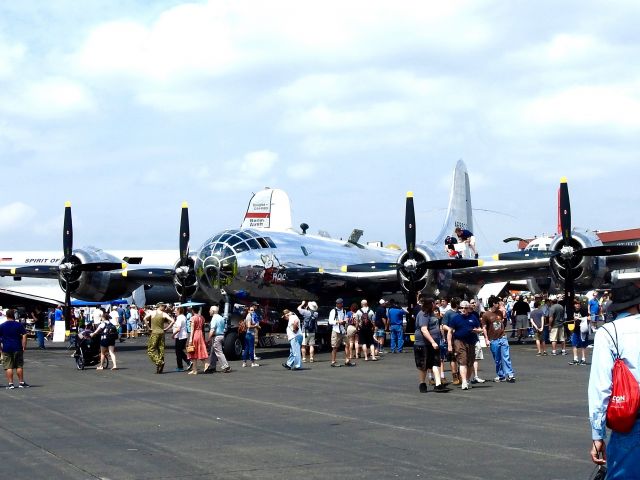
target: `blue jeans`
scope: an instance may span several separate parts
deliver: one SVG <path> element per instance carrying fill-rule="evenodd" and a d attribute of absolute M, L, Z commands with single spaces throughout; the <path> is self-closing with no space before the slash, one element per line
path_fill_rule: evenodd
<path fill-rule="evenodd" d="M 45 348 L 45 336 L 44 332 L 40 330 L 36 330 L 36 332 L 35 333 L 38 345 L 38 348 Z"/>
<path fill-rule="evenodd" d="M 607 480 L 629 480 L 640 479 L 640 471 L 637 466 L 640 465 L 640 420 L 636 420 L 635 425 L 629 433 L 622 433 L 612 432 L 606 449 L 607 455 Z"/>
<path fill-rule="evenodd" d="M 290 354 L 288 359 L 286 363 L 289 367 L 294 368 L 301 368 L 301 353 L 302 335 L 297 335 L 289 341 L 290 345 Z"/>
<path fill-rule="evenodd" d="M 249 359 L 254 363 L 254 352 L 255 336 L 253 332 L 247 331 L 245 335 L 244 349 L 243 352 L 242 359 L 245 363 Z"/>
<path fill-rule="evenodd" d="M 514 371 L 511 363 L 509 346 L 507 338 L 504 336 L 496 340 L 492 340 L 490 343 L 490 349 L 494 358 L 497 376 L 501 378 L 512 377 L 514 376 Z"/>
<path fill-rule="evenodd" d="M 390 348 L 391 352 L 398 351 L 402 351 L 404 340 L 404 336 L 403 329 L 402 325 L 390 325 L 390 331 L 391 337 Z"/>

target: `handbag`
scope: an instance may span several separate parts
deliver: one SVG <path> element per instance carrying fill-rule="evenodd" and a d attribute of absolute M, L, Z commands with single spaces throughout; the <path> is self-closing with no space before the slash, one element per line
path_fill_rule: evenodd
<path fill-rule="evenodd" d="M 186 349 L 187 353 L 193 353 L 195 351 L 195 347 L 193 344 L 189 344 Z"/>

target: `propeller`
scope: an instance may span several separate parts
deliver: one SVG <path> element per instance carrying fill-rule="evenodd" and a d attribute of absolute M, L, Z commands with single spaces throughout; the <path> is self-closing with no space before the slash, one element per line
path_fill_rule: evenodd
<path fill-rule="evenodd" d="M 181 303 L 185 303 L 187 299 L 187 286 L 195 282 L 194 265 L 193 261 L 189 256 L 189 248 L 190 232 L 188 210 L 188 203 L 183 201 L 181 213 L 179 237 L 179 259 L 175 269 L 175 277 L 174 284 L 178 287 Z"/>
<path fill-rule="evenodd" d="M 574 269 L 585 256 L 605 256 L 620 255 L 637 252 L 637 246 L 620 245 L 587 247 L 582 249 L 576 249 L 577 242 L 575 243 L 572 236 L 571 213 L 569 193 L 566 177 L 562 177 L 560 183 L 558 194 L 558 225 L 563 241 L 563 248 L 558 252 L 554 252 L 554 257 L 558 263 L 562 264 L 565 268 L 565 278 L 564 282 L 565 298 L 565 310 L 567 319 L 573 319 L 574 313 L 575 285 Z"/>
<path fill-rule="evenodd" d="M 59 280 L 65 292 L 64 311 L 65 322 L 69 325 L 71 321 L 71 294 L 75 291 L 78 286 L 77 280 L 82 272 L 95 272 L 117 270 L 125 268 L 127 264 L 120 262 L 98 262 L 82 263 L 77 257 L 73 255 L 73 231 L 71 206 L 71 202 L 67 201 L 65 207 L 63 226 L 63 257 L 60 263 L 57 267 Z M 16 269 L 16 275 L 22 274 L 26 276 L 34 269 L 43 267 L 20 267 Z M 46 269 L 51 267 L 44 267 Z"/>

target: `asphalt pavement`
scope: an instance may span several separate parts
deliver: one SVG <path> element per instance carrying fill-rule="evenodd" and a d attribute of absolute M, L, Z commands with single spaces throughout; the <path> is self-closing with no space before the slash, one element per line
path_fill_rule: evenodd
<path fill-rule="evenodd" d="M 167 348 L 165 374 L 158 375 L 146 355 L 146 338 L 137 338 L 117 345 L 119 371 L 96 371 L 94 366 L 78 372 L 66 346 L 48 344 L 47 351 L 26 350 L 25 380 L 33 386 L 27 389 L 4 390 L 4 379 L 0 393 L 0 478 L 59 479 L 178 479 L 411 478 L 480 479 L 588 479 L 594 468 L 588 457 L 590 441 L 586 394 L 589 366 L 568 366 L 569 356 L 536 357 L 533 345 L 512 345 L 511 350 L 518 381 L 514 384 L 490 382 L 495 375 L 489 350 L 481 364 L 481 375 L 489 381 L 464 392 L 456 387 L 445 393 L 419 393 L 411 348 L 400 354 L 386 354 L 378 363 L 359 360 L 357 368 L 330 368 L 329 353 L 321 353 L 301 371 L 286 371 L 281 365 L 289 352 L 286 344 L 256 350 L 261 357 L 259 368 L 241 368 L 241 362 L 232 361 L 231 374 L 193 375 L 175 372 L 174 349 Z"/>

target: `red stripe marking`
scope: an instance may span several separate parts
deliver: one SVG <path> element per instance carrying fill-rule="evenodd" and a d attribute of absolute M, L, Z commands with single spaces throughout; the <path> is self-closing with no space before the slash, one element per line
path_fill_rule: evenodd
<path fill-rule="evenodd" d="M 245 218 L 268 218 L 270 217 L 270 213 L 257 213 L 253 212 L 255 213 L 247 213 L 245 216 Z"/>

